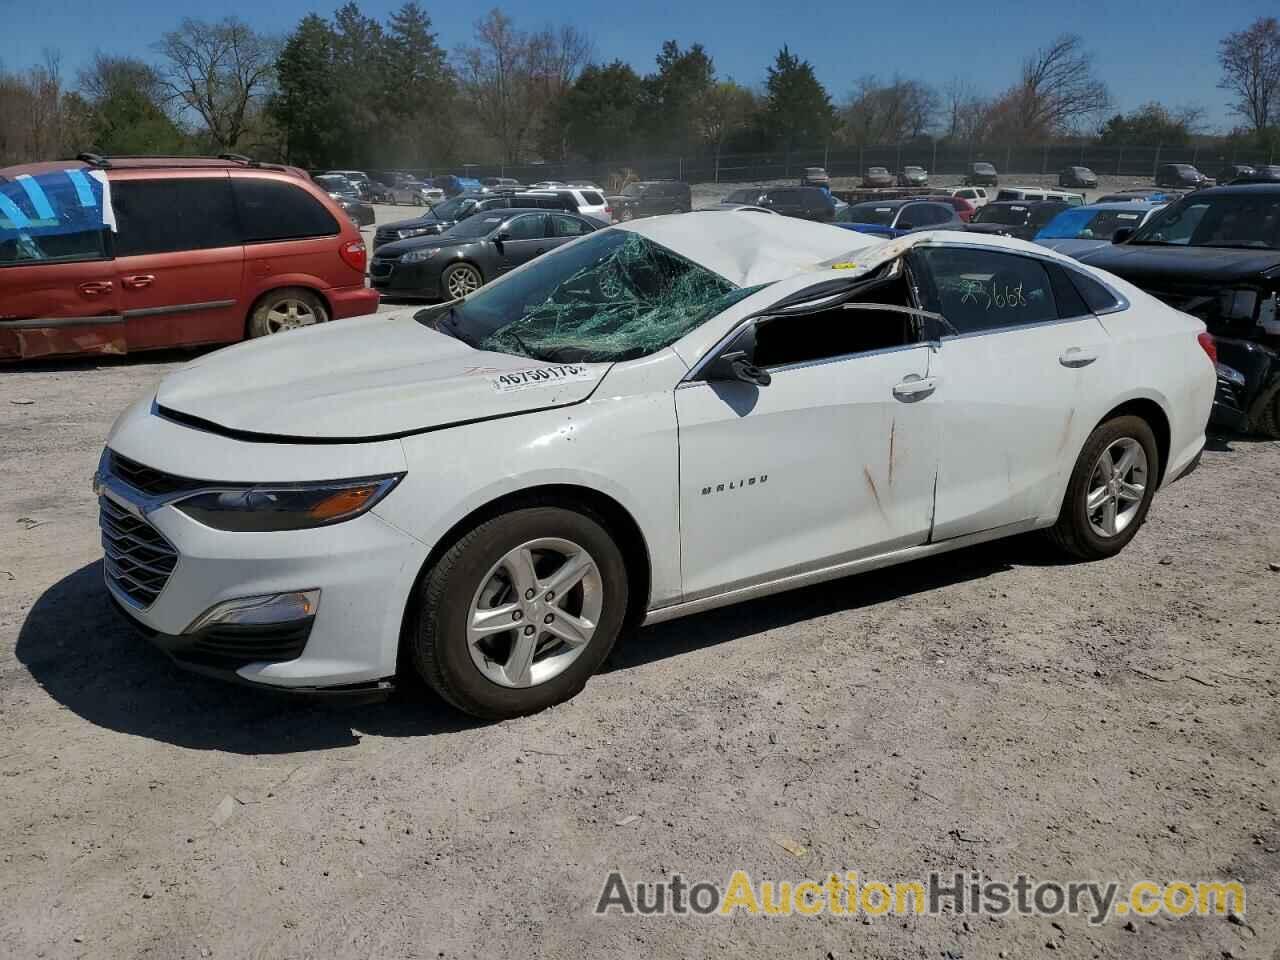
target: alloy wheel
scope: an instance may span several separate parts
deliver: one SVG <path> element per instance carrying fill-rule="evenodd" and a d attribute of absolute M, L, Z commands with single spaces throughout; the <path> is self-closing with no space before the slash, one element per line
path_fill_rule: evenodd
<path fill-rule="evenodd" d="M 1144 449 L 1138 441 L 1130 437 L 1122 437 L 1109 445 L 1099 457 L 1090 476 L 1086 508 L 1091 530 L 1100 537 L 1110 538 L 1121 534 L 1133 521 L 1138 514 L 1145 496 L 1148 479 L 1148 460 Z"/>
<path fill-rule="evenodd" d="M 473 664 L 489 680 L 501 686 L 521 688 L 543 684 L 564 672 L 588 646 L 600 620 L 604 591 L 600 571 L 593 557 L 580 545 L 561 538 L 539 538 L 517 546 L 504 555 L 483 578 L 470 606 L 467 623 L 467 644 Z"/>
<path fill-rule="evenodd" d="M 309 305 L 298 299 L 288 298 L 275 303 L 267 314 L 267 327 L 270 334 L 314 324 L 319 321 L 315 313 Z"/>
<path fill-rule="evenodd" d="M 481 287 L 481 277 L 475 269 L 467 266 L 460 266 L 451 271 L 447 279 L 448 293 L 452 299 L 460 299 L 473 292 Z"/>

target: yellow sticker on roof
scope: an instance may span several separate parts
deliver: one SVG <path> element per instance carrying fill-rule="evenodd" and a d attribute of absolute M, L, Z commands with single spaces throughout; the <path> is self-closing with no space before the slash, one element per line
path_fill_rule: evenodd
<path fill-rule="evenodd" d="M 858 264 L 854 262 L 836 262 L 831 264 L 831 268 L 835 270 L 840 270 L 857 269 Z"/>

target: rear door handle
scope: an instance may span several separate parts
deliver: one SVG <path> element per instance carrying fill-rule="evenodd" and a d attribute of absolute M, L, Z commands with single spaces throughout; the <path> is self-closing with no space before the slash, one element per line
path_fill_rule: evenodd
<path fill-rule="evenodd" d="M 931 395 L 936 389 L 936 378 L 924 378 L 914 377 L 905 379 L 892 388 L 893 396 L 898 400 L 905 403 L 913 403 L 924 399 Z"/>
<path fill-rule="evenodd" d="M 155 279 L 154 275 L 135 275 L 122 278 L 122 287 L 133 289 L 137 289 L 149 287 L 153 283 Z"/>
<path fill-rule="evenodd" d="M 1060 355 L 1059 361 L 1062 366 L 1069 368 L 1079 368 L 1087 366 L 1098 359 L 1097 353 L 1078 347 L 1070 347 Z"/>
<path fill-rule="evenodd" d="M 80 284 L 79 288 L 81 292 L 87 296 L 96 296 L 110 293 L 113 289 L 113 283 L 109 281 L 92 281 Z"/>

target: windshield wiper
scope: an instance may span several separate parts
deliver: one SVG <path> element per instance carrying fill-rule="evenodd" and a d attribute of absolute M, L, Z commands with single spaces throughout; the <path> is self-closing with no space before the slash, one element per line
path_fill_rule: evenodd
<path fill-rule="evenodd" d="M 443 316 L 436 320 L 434 325 L 435 329 L 457 339 L 466 345 L 474 348 L 475 344 L 463 334 L 457 323 L 455 307 L 449 306 Z"/>

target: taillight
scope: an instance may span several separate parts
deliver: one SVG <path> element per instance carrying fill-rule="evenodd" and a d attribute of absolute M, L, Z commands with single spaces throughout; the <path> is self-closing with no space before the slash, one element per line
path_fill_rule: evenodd
<path fill-rule="evenodd" d="M 1214 364 L 1218 363 L 1218 355 L 1215 341 L 1211 334 L 1207 332 L 1202 332 L 1197 336 L 1197 341 Z"/>
<path fill-rule="evenodd" d="M 367 253 L 365 244 L 361 241 L 355 241 L 344 244 L 339 251 L 341 259 L 350 267 L 361 274 L 365 272 L 367 261 Z"/>

